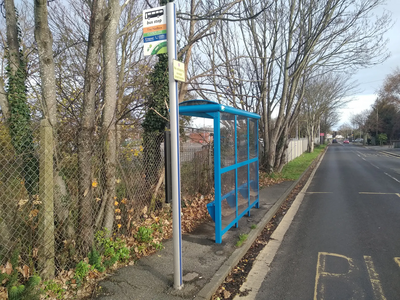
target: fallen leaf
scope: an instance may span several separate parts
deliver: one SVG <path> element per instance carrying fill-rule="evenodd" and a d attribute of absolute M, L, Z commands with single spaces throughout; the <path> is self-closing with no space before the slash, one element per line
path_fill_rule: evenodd
<path fill-rule="evenodd" d="M 141 213 L 145 215 L 147 212 L 147 206 L 145 206 L 142 211 L 143 212 Z"/>
<path fill-rule="evenodd" d="M 5 272 L 8 276 L 9 275 L 12 273 L 13 267 L 12 269 L 12 264 L 9 262 L 7 262 L 5 268 Z"/>
<path fill-rule="evenodd" d="M 231 295 L 231 293 L 229 291 L 225 290 L 223 292 L 224 299 L 226 299 L 230 297 Z"/>
<path fill-rule="evenodd" d="M 39 211 L 38 209 L 36 209 L 32 210 L 29 214 L 29 216 L 30 218 L 35 217 L 38 215 Z"/>
<path fill-rule="evenodd" d="M 0 287 L 0 299 L 8 299 L 8 295 L 7 290 L 5 287 Z"/>
<path fill-rule="evenodd" d="M 21 199 L 20 201 L 19 199 L 18 206 L 20 206 L 20 207 L 26 204 L 29 200 L 27 199 Z"/>
<path fill-rule="evenodd" d="M 35 258 L 38 256 L 38 248 L 34 248 L 32 251 L 32 257 Z"/>
<path fill-rule="evenodd" d="M 25 279 L 27 279 L 28 278 L 30 274 L 30 270 L 28 266 L 26 265 L 25 264 L 22 268 L 20 267 L 19 266 L 18 271 L 22 274 Z"/>

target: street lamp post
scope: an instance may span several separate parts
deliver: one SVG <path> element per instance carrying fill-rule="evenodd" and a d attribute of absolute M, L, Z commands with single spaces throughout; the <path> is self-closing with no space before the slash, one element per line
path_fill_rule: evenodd
<path fill-rule="evenodd" d="M 379 121 L 378 108 L 376 108 L 377 113 L 376 115 L 377 119 L 376 126 L 376 134 L 375 141 L 375 145 L 377 145 L 378 139 L 378 125 Z"/>

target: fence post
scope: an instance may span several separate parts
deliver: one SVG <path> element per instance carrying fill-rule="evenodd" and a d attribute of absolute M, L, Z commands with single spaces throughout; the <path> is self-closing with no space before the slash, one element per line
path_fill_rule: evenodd
<path fill-rule="evenodd" d="M 39 165 L 40 169 L 39 182 L 39 199 L 41 202 L 41 208 L 39 212 L 39 244 L 41 249 L 39 251 L 39 263 L 42 270 L 41 274 L 44 279 L 48 279 L 54 277 L 55 271 L 55 266 L 54 262 L 55 256 L 54 231 L 54 188 L 53 165 L 53 131 L 48 119 L 43 119 L 40 124 L 40 156 Z"/>

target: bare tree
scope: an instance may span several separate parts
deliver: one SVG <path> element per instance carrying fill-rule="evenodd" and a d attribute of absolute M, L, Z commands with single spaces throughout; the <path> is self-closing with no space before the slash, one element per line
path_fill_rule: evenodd
<path fill-rule="evenodd" d="M 385 81 L 382 87 L 379 91 L 378 93 L 380 98 L 384 98 L 396 104 L 400 107 L 400 68 L 396 68 L 394 71 L 385 78 Z"/>
<path fill-rule="evenodd" d="M 367 141 L 367 123 L 368 117 L 370 114 L 371 113 L 369 109 L 365 110 L 364 109 L 361 113 L 353 115 L 351 118 L 351 121 L 359 131 L 359 135 L 360 139 L 363 135 L 363 143 L 365 144 Z"/>
<path fill-rule="evenodd" d="M 317 74 L 306 81 L 303 95 L 302 108 L 302 114 L 305 118 L 307 124 L 308 150 L 309 152 L 313 152 L 314 148 L 314 139 L 317 129 L 320 125 L 323 115 L 336 111 L 351 101 L 351 98 L 346 98 L 346 96 L 350 95 L 356 86 L 355 83 L 349 80 L 350 75 L 328 74 Z"/>
<path fill-rule="evenodd" d="M 340 120 L 340 115 L 338 111 L 328 111 L 323 114 L 321 118 L 321 132 L 327 133 L 331 131 L 333 126 L 339 122 Z"/>
<path fill-rule="evenodd" d="M 102 12 L 103 1 L 96 0 L 91 3 L 91 12 L 89 36 L 88 40 L 86 60 L 82 114 L 81 126 L 78 138 L 78 151 L 79 173 L 80 178 L 79 183 L 79 193 L 80 197 L 79 202 L 79 221 L 81 229 L 82 252 L 87 253 L 92 245 L 94 226 L 93 202 L 92 187 L 92 168 L 91 157 L 93 154 L 93 138 L 95 130 L 95 112 L 96 92 L 98 83 L 99 73 L 98 68 L 101 43 L 101 36 L 104 22 Z"/>
<path fill-rule="evenodd" d="M 195 44 L 207 37 L 214 34 L 213 29 L 223 20 L 230 22 L 242 17 L 239 15 L 234 15 L 239 5 L 244 0 L 226 1 L 222 1 L 217 5 L 210 2 L 203 3 L 202 1 L 191 0 L 190 2 L 185 3 L 186 7 L 179 7 L 178 20 L 182 28 L 181 32 L 184 42 L 178 54 L 178 59 L 182 59 L 185 65 L 186 72 L 188 72 L 189 64 L 191 61 L 193 52 L 193 48 Z M 189 83 L 196 78 L 189 78 L 187 82 L 180 83 L 179 90 L 179 102 L 182 102 L 187 95 Z"/>
<path fill-rule="evenodd" d="M 117 31 L 122 10 L 118 0 L 109 0 L 106 10 L 106 21 L 103 39 L 104 89 L 104 106 L 102 118 L 103 157 L 104 195 L 100 213 L 96 223 L 101 224 L 97 221 L 102 220 L 103 227 L 106 227 L 110 236 L 113 228 L 114 218 L 115 176 L 117 152 L 117 86 L 117 58 L 116 54 L 117 36 Z M 128 0 L 125 5 L 130 1 Z"/>
<path fill-rule="evenodd" d="M 344 138 L 348 138 L 351 134 L 353 129 L 352 126 L 348 123 L 343 123 L 345 124 L 340 125 L 338 129 L 338 133 L 344 137 Z"/>
<path fill-rule="evenodd" d="M 378 18 L 376 22 L 371 22 L 370 18 L 375 8 L 383 2 L 379 0 L 364 0 L 356 5 L 350 0 L 299 1 L 292 0 L 276 1 L 256 19 L 250 18 L 241 23 L 242 38 L 246 47 L 247 56 L 250 57 L 252 70 L 257 76 L 257 93 L 261 103 L 262 121 L 261 128 L 264 141 L 264 150 L 265 156 L 263 162 L 264 168 L 269 171 L 280 169 L 284 161 L 282 157 L 286 146 L 289 129 L 293 127 L 299 113 L 303 97 L 304 87 L 302 83 L 313 70 L 319 68 L 340 70 L 355 69 L 380 62 L 387 57 L 383 35 L 390 24 L 390 18 L 386 13 Z M 248 16 L 255 15 L 257 7 L 252 6 L 253 1 L 243 1 L 243 10 Z M 276 120 L 272 123 L 272 117 L 276 115 Z"/>

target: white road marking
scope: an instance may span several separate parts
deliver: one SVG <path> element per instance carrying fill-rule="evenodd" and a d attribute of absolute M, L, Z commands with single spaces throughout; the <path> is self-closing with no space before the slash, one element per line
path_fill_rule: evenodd
<path fill-rule="evenodd" d="M 366 155 L 358 151 L 355 152 L 357 153 L 361 156 L 366 157 Z"/>
<path fill-rule="evenodd" d="M 385 172 L 383 173 L 397 182 L 400 183 L 400 180 L 399 180 L 396 178 Z"/>
<path fill-rule="evenodd" d="M 306 192 L 306 194 L 332 194 L 332 192 Z"/>
<path fill-rule="evenodd" d="M 359 192 L 359 194 L 374 195 L 396 195 L 400 197 L 400 194 L 398 193 L 392 193 L 376 192 Z"/>
<path fill-rule="evenodd" d="M 372 163 L 370 163 L 371 165 L 378 169 L 381 169 L 379 167 Z"/>

